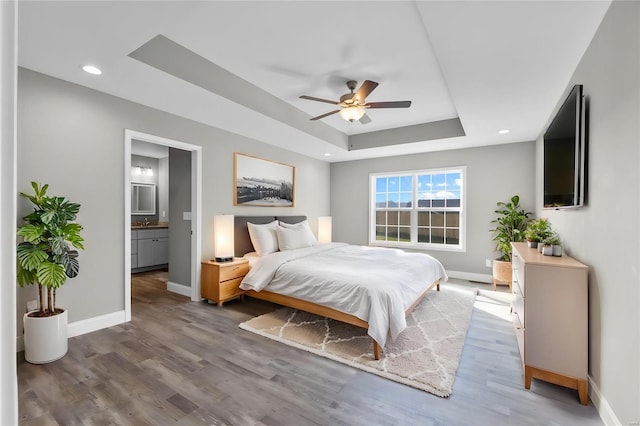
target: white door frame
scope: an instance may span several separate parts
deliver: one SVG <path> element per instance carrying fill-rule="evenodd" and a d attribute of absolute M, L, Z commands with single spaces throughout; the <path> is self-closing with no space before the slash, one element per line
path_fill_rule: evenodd
<path fill-rule="evenodd" d="M 191 280 L 190 285 L 192 302 L 201 300 L 200 296 L 201 242 L 201 207 L 202 181 L 201 177 L 202 153 L 202 148 L 199 146 L 131 130 L 125 128 L 124 149 L 124 233 L 124 284 L 125 321 L 131 321 L 131 192 L 131 153 L 132 139 L 180 149 L 191 152 L 191 210 L 192 214 L 191 221 L 192 232 L 191 245 Z"/>

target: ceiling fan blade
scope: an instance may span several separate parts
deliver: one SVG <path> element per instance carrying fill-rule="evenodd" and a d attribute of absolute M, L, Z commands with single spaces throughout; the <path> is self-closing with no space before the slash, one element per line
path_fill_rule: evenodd
<path fill-rule="evenodd" d="M 364 103 L 366 98 L 378 85 L 378 83 L 369 80 L 365 80 L 352 98 L 354 102 L 357 98 L 360 104 Z"/>
<path fill-rule="evenodd" d="M 370 108 L 407 108 L 411 106 L 411 101 L 390 101 L 386 102 L 374 102 L 365 104 L 365 107 Z"/>
<path fill-rule="evenodd" d="M 311 118 L 310 120 L 316 120 L 324 118 L 328 116 L 339 112 L 341 110 L 336 110 L 329 112 L 322 115 Z"/>
<path fill-rule="evenodd" d="M 308 96 L 307 95 L 303 95 L 299 97 L 302 99 L 303 99 L 321 102 L 337 105 L 339 103 L 336 101 L 334 101 L 320 98 Z"/>
<path fill-rule="evenodd" d="M 366 113 L 359 119 L 359 122 L 362 124 L 367 124 L 373 121 L 371 119 Z"/>

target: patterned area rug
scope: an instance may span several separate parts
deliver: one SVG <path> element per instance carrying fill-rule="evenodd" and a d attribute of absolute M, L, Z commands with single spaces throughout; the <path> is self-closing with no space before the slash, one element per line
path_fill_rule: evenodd
<path fill-rule="evenodd" d="M 364 329 L 286 307 L 239 324 L 241 328 L 283 343 L 332 359 L 386 378 L 418 388 L 445 398 L 451 394 L 456 372 L 472 313 L 477 290 L 442 283 L 440 292 L 430 291 L 407 319 L 408 326 L 395 341 L 388 340 L 381 361 L 374 360 L 372 340 Z"/>

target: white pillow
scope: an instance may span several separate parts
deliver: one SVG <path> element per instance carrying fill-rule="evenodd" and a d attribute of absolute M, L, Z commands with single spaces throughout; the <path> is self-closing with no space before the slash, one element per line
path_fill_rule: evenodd
<path fill-rule="evenodd" d="M 278 251 L 278 241 L 276 233 L 276 227 L 278 226 L 278 222 L 274 220 L 273 222 L 266 224 L 255 224 L 248 222 L 247 224 L 250 238 L 255 250 L 258 254 L 260 256 Z"/>
<path fill-rule="evenodd" d="M 308 220 L 303 221 L 295 224 L 291 224 L 280 221 L 279 223 L 281 227 L 292 229 L 302 229 L 307 238 L 308 246 L 312 246 L 320 244 L 310 228 Z"/>
<path fill-rule="evenodd" d="M 276 230 L 279 248 L 281 251 L 309 247 L 313 245 L 309 239 L 304 227 L 300 227 L 286 228 L 281 226 L 277 226 Z"/>

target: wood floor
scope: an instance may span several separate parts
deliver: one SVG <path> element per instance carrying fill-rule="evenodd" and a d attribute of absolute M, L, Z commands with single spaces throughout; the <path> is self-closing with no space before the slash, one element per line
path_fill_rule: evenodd
<path fill-rule="evenodd" d="M 166 291 L 166 275 L 147 273 L 132 280 L 132 322 L 69 339 L 69 354 L 61 360 L 42 366 L 27 364 L 19 353 L 18 372 L 20 425 L 315 425 L 602 425 L 594 405 L 581 406 L 575 391 L 534 380 L 530 392 L 522 387 L 522 371 L 515 338 L 502 293 L 485 291 L 476 303 L 452 394 L 449 398 L 441 398 L 285 345 L 239 329 L 238 324 L 254 316 L 276 309 L 275 305 L 251 299 L 227 302 L 222 309 L 204 302 L 190 302 L 187 298 Z"/>

